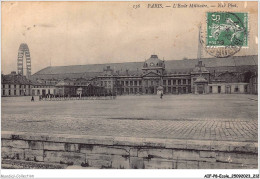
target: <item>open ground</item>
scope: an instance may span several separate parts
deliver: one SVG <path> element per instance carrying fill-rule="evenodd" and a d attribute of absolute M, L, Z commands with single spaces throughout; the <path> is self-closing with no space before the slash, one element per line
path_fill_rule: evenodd
<path fill-rule="evenodd" d="M 41 133 L 58 134 L 93 135 L 94 136 L 124 136 L 154 138 L 184 139 L 205 140 L 231 141 L 248 142 L 257 142 L 258 137 L 257 108 L 257 95 L 230 94 L 212 95 L 189 95 L 165 95 L 162 100 L 157 96 L 119 96 L 114 100 L 82 100 L 60 101 L 39 101 L 31 102 L 29 96 L 25 97 L 2 98 L 2 131 L 17 131 Z"/>

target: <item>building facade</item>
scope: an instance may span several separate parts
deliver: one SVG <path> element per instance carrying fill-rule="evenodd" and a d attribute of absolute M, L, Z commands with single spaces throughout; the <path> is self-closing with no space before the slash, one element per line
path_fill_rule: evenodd
<path fill-rule="evenodd" d="M 225 58 L 194 59 L 176 60 L 166 61 L 159 59 L 157 55 L 151 55 L 150 58 L 142 62 L 135 62 L 108 64 L 85 65 L 75 66 L 47 67 L 31 76 L 35 79 L 48 80 L 53 79 L 60 81 L 68 78 L 76 83 L 80 80 L 84 80 L 93 85 L 103 87 L 107 93 L 117 93 L 118 95 L 139 94 L 157 94 L 161 88 L 164 94 L 184 94 L 191 93 L 196 94 L 219 93 L 246 93 L 257 94 L 257 56 L 236 56 Z"/>
<path fill-rule="evenodd" d="M 198 94 L 206 94 L 211 93 L 215 94 L 219 93 L 223 94 L 240 93 L 247 93 L 256 94 L 257 88 L 257 82 L 254 75 L 250 76 L 251 83 L 248 81 L 241 79 L 241 74 L 230 73 L 226 71 L 221 73 L 217 75 L 215 73 L 213 76 L 200 59 L 198 60 L 193 69 L 189 73 L 185 72 L 171 73 L 167 72 L 165 65 L 165 61 L 159 59 L 157 55 L 152 55 L 149 59 L 145 61 L 142 68 L 140 72 L 130 73 L 127 69 L 124 74 L 117 71 L 116 72 L 109 66 L 103 70 L 103 74 L 98 76 L 97 80 L 101 86 L 105 87 L 108 91 L 115 91 L 118 95 L 133 94 L 157 94 L 161 87 L 164 94 L 185 94 L 189 93 Z"/>
<path fill-rule="evenodd" d="M 10 96 L 30 96 L 31 94 L 31 90 L 33 86 L 32 82 L 26 78 L 26 77 L 19 74 L 16 74 L 16 72 L 11 72 L 11 74 L 7 75 L 2 75 L 1 78 L 1 96 L 5 97 Z"/>
<path fill-rule="evenodd" d="M 163 93 L 171 94 L 188 93 L 192 93 L 191 82 L 191 75 L 187 73 L 181 73 L 175 74 L 167 73 L 165 69 L 165 62 L 159 59 L 157 55 L 152 55 L 149 59 L 145 61 L 140 71 L 137 70 L 136 73 L 130 73 L 128 69 L 125 72 L 115 71 L 110 68 L 110 66 L 103 70 L 103 74 L 97 77 L 100 85 L 111 91 L 116 91 L 116 93 L 120 95 L 129 94 L 157 94 L 158 88 L 163 88 Z"/>
<path fill-rule="evenodd" d="M 206 94 L 210 93 L 217 94 L 217 93 L 224 94 L 236 93 L 257 94 L 257 74 L 258 70 L 257 61 L 258 56 L 246 56 L 238 57 L 234 56 L 229 58 L 195 59 L 191 59 L 166 61 L 159 59 L 157 55 L 151 55 L 151 57 L 143 62 L 132 62 L 126 63 L 104 64 L 52 67 L 47 67 L 32 75 L 29 81 L 20 75 L 21 80 L 13 80 L 18 78 L 16 74 L 5 75 L 2 79 L 2 96 L 34 95 L 45 96 L 53 96 L 58 95 L 62 96 L 114 94 L 120 95 L 147 94 L 157 94 L 163 92 L 163 94 Z"/>

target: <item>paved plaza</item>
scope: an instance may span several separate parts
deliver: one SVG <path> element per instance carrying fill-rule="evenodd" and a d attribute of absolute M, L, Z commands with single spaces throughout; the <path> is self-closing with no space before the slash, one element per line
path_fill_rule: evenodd
<path fill-rule="evenodd" d="M 257 108 L 257 95 L 224 95 L 198 95 L 188 94 L 186 95 L 165 95 L 162 100 L 157 96 L 119 96 L 114 100 L 82 100 L 60 101 L 40 101 L 30 102 L 31 97 L 2 98 L 2 131 L 19 131 L 43 133 L 68 134 L 103 136 L 126 136 L 156 138 L 184 139 L 205 140 L 232 141 L 238 141 L 257 142 L 258 137 Z"/>

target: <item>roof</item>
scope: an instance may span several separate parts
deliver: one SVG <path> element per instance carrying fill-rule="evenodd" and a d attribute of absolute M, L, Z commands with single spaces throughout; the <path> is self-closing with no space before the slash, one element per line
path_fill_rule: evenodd
<path fill-rule="evenodd" d="M 89 78 L 97 76 L 102 74 L 103 70 L 106 66 L 110 66 L 111 69 L 115 71 L 119 71 L 119 74 L 124 74 L 127 69 L 129 73 L 134 73 L 138 71 L 140 74 L 144 62 L 127 62 L 125 63 L 116 63 L 96 64 L 82 65 L 60 66 L 50 66 L 43 69 L 39 71 L 32 75 L 32 77 L 39 77 L 44 76 L 50 78 L 56 77 L 57 78 L 62 78 L 66 77 L 75 78 L 81 78 L 79 77 Z M 205 64 L 206 68 L 225 67 L 248 66 L 258 66 L 258 55 L 252 55 L 250 56 L 234 56 L 226 58 L 204 58 L 200 60 Z M 198 59 L 187 59 L 183 60 L 171 60 L 165 61 L 165 67 L 167 72 L 186 71 L 188 72 L 192 70 L 198 62 Z"/>
<path fill-rule="evenodd" d="M 21 84 L 23 85 L 32 84 L 32 82 L 26 78 L 26 77 L 19 74 L 10 74 L 6 75 L 2 75 L 2 84 L 16 84 L 20 85 Z"/>
<path fill-rule="evenodd" d="M 156 66 L 161 66 L 163 62 L 163 61 L 159 59 L 157 55 L 151 55 L 151 57 L 147 60 L 145 62 L 149 67 L 153 65 Z"/>

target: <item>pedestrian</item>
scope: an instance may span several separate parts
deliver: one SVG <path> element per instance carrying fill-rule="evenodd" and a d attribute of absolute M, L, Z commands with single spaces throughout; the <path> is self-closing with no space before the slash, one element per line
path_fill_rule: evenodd
<path fill-rule="evenodd" d="M 162 100 L 163 94 L 163 93 L 161 92 L 160 97 Z"/>
<path fill-rule="evenodd" d="M 34 96 L 32 96 L 31 101 L 34 101 Z"/>

